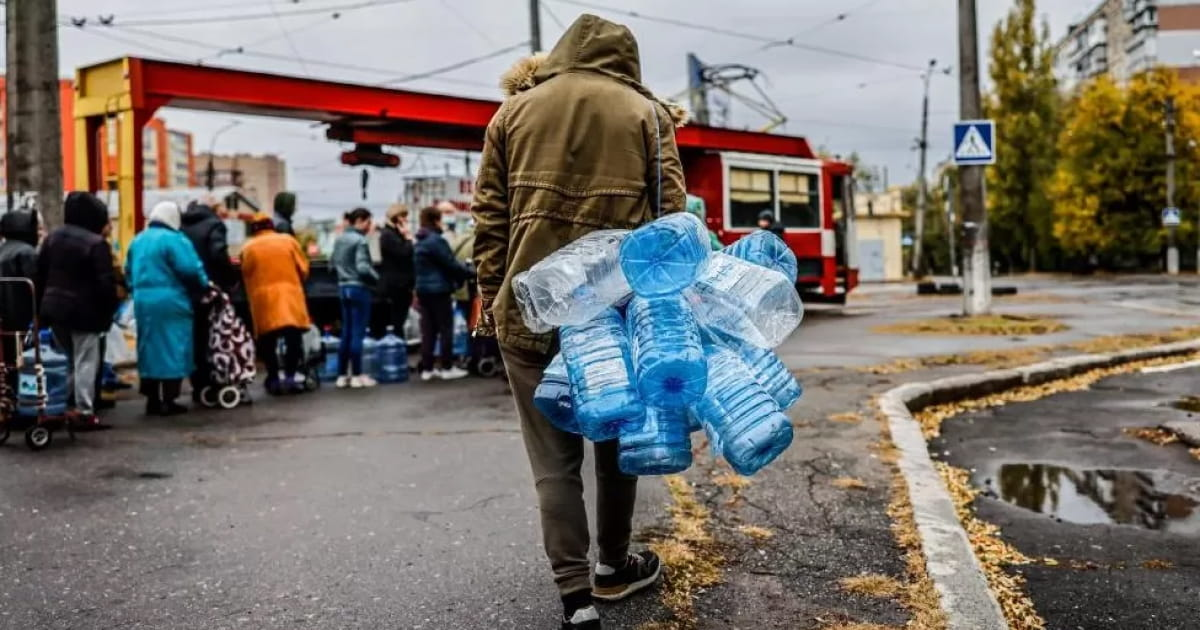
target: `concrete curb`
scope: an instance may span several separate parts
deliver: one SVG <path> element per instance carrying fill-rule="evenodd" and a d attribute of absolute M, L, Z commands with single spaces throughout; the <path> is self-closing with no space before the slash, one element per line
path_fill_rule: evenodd
<path fill-rule="evenodd" d="M 884 393 L 879 400 L 880 409 L 886 415 L 893 440 L 899 452 L 898 466 L 907 486 L 926 561 L 926 568 L 938 591 L 950 630 L 1006 630 L 1008 626 L 971 547 L 968 537 L 956 515 L 953 502 L 934 466 L 920 427 L 911 414 L 928 406 L 983 396 L 1027 385 L 1036 385 L 1115 365 L 1200 351 L 1200 340 L 1195 340 L 1105 354 L 1082 355 L 1051 360 L 1019 368 L 944 378 L 928 382 L 903 384 Z"/>

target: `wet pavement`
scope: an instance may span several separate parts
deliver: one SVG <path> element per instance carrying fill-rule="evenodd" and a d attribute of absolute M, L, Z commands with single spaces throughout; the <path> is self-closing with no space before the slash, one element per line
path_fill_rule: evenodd
<path fill-rule="evenodd" d="M 1183 629 L 1196 627 L 1197 599 L 1200 595 L 1200 462 L 1179 442 L 1159 446 L 1128 434 L 1125 430 L 1196 418 L 1197 412 L 1178 408 L 1179 400 L 1196 392 L 1200 366 L 1175 371 L 1117 376 L 1099 382 L 1087 391 L 1057 394 L 1034 402 L 1008 405 L 952 418 L 944 423 L 941 437 L 930 444 L 935 457 L 972 472 L 972 481 L 983 494 L 975 502 L 978 518 L 1000 526 L 1003 539 L 1030 558 L 1053 560 L 1015 568 L 1028 578 L 1027 591 L 1050 629 Z"/>
<path fill-rule="evenodd" d="M 312 396 L 265 400 L 235 413 L 205 412 L 167 420 L 144 418 L 139 402 L 122 403 L 111 417 L 117 429 L 30 454 L 16 438 L 0 449 L 0 628 L 90 629 L 359 628 L 555 628 L 558 604 L 542 552 L 533 489 L 511 401 L 502 382 L 472 379 L 453 383 L 412 383 L 362 392 L 324 390 Z M 870 449 L 880 436 L 870 397 L 899 383 L 985 368 L 959 366 L 884 376 L 864 373 L 861 366 L 912 356 L 1049 343 L 1050 339 L 901 337 L 871 333 L 875 325 L 954 312 L 955 298 L 914 299 L 911 285 L 866 288 L 843 310 L 815 310 L 779 353 L 805 384 L 805 396 L 790 414 L 797 432 L 792 448 L 737 493 L 719 482 L 721 470 L 703 456 L 687 476 L 712 514 L 709 525 L 725 561 L 721 584 L 697 594 L 698 627 L 817 629 L 843 620 L 904 626 L 909 614 L 894 601 L 843 593 L 838 579 L 870 572 L 902 577 L 904 566 L 885 515 L 890 471 Z M 1023 298 L 999 302 L 1000 311 L 1060 315 L 1073 327 L 1055 340 L 1161 330 L 1200 323 L 1187 312 L 1188 286 L 1138 278 L 1122 282 L 1022 280 Z M 666 529 L 668 496 L 660 479 L 642 480 L 635 526 L 641 540 Z M 629 629 L 667 617 L 653 592 L 603 611 L 609 629 Z M 1096 462 L 1085 470 L 1143 468 L 1131 463 Z M 764 541 L 745 536 L 743 526 L 763 527 L 774 535 Z M 1192 464 L 1184 456 L 1171 471 L 1185 475 Z M 997 503 L 999 507 L 1042 520 L 1048 517 Z M 846 478 L 861 481 L 862 488 L 835 485 Z M 1161 536 L 1161 532 L 1128 527 L 1140 536 Z M 830 420 L 846 411 L 860 414 L 858 419 Z M 1032 458 L 1014 463 L 1055 461 Z"/>

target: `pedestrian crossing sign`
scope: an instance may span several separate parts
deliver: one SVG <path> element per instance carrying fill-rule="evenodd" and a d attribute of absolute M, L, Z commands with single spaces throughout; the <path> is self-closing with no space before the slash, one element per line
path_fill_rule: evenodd
<path fill-rule="evenodd" d="M 990 165 L 995 163 L 995 126 L 993 120 L 971 120 L 955 123 L 953 132 L 954 148 L 954 161 L 956 165 Z"/>

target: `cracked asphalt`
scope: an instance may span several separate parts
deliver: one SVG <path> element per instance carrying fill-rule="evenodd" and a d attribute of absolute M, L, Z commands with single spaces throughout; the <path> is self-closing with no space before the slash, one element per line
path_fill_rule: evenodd
<path fill-rule="evenodd" d="M 511 402 L 502 382 L 475 379 L 451 383 L 413 383 L 360 392 L 326 390 L 302 398 L 266 399 L 238 412 L 200 412 L 169 420 L 143 418 L 139 402 L 122 403 L 110 418 L 118 428 L 32 454 L 15 439 L 0 449 L 0 628 L 78 629 L 371 628 L 555 628 L 558 604 L 542 553 L 533 490 Z M 1040 278 L 1020 281 L 1022 297 L 998 303 L 1001 311 L 1059 316 L 1071 330 L 1041 338 L 916 338 L 874 334 L 871 327 L 905 319 L 952 313 L 958 300 L 911 298 L 912 286 L 865 289 L 845 310 L 815 310 L 779 353 L 805 384 L 805 396 L 790 414 L 796 429 L 793 447 L 740 491 L 718 481 L 724 468 L 702 455 L 687 476 L 712 512 L 712 528 L 725 559 L 722 583 L 696 596 L 700 628 L 818 628 L 848 620 L 903 626 L 909 613 L 893 601 L 849 595 L 837 589 L 837 579 L 869 572 L 902 577 L 903 566 L 884 512 L 890 473 L 869 448 L 881 434 L 870 403 L 873 395 L 899 383 L 985 367 L 959 366 L 880 376 L 858 368 L 899 358 L 987 348 L 1011 348 L 1200 324 L 1186 302 L 1195 285 L 1142 277 L 1113 281 Z M 635 526 L 641 542 L 665 531 L 667 494 L 660 479 L 642 481 Z M 602 610 L 608 628 L 633 629 L 645 622 L 670 618 L 653 592 Z M 743 534 L 745 524 L 765 528 L 775 535 L 763 541 Z M 828 417 L 847 412 L 860 413 L 860 421 L 836 422 Z M 861 480 L 862 489 L 838 487 L 835 479 Z"/>

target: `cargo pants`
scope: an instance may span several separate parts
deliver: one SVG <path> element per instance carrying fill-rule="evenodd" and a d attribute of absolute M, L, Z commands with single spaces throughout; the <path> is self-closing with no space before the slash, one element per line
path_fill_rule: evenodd
<path fill-rule="evenodd" d="M 524 444 L 530 461 L 539 504 L 543 542 L 560 595 L 591 588 L 589 558 L 590 538 L 581 471 L 584 458 L 584 438 L 558 430 L 537 410 L 533 402 L 534 392 L 552 356 L 503 346 L 501 351 L 520 421 Z M 637 477 L 623 474 L 618 468 L 618 444 L 616 440 L 594 444 L 596 492 L 598 560 L 607 565 L 623 566 L 629 551 L 633 512 L 636 499 Z"/>

